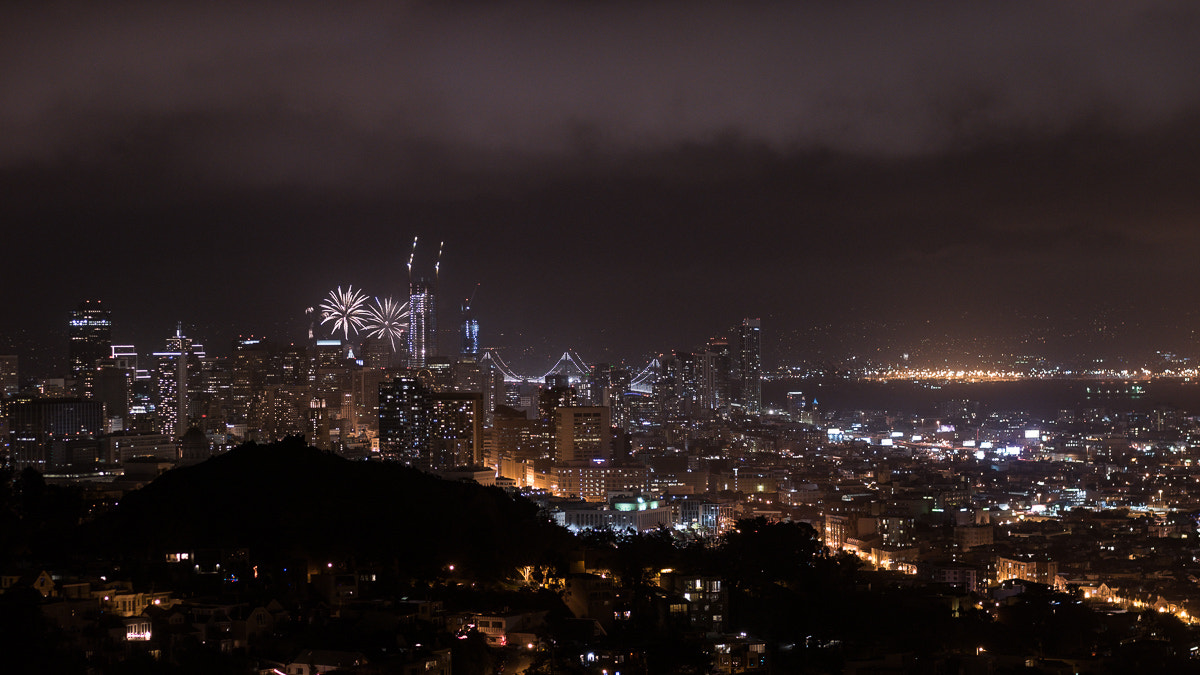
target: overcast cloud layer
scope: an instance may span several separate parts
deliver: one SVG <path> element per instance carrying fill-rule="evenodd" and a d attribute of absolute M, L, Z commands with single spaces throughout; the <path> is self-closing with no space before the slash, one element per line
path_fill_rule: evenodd
<path fill-rule="evenodd" d="M 222 177 L 331 182 L 362 178 L 359 167 L 408 166 L 403 147 L 453 149 L 463 162 L 485 161 L 499 153 L 558 158 L 590 153 L 643 152 L 730 135 L 784 152 L 815 148 L 869 155 L 923 154 L 1015 136 L 1049 137 L 1083 123 L 1102 123 L 1120 131 L 1144 129 L 1195 111 L 1200 92 L 1200 7 L 1190 2 L 996 3 L 656 2 L 596 3 L 282 3 L 270 5 L 234 3 L 51 5 L 8 16 L 0 43 L 0 162 L 97 160 L 145 128 L 192 131 L 169 139 L 174 161 L 193 163 Z"/>
<path fill-rule="evenodd" d="M 447 242 L 445 295 L 460 296 L 480 281 L 485 333 L 535 335 L 558 346 L 635 323 L 645 335 L 604 336 L 625 343 L 618 355 L 679 347 L 750 315 L 769 316 L 778 331 L 846 313 L 942 318 L 1009 313 L 1028 304 L 1043 313 L 1102 314 L 1119 305 L 1154 311 L 1161 327 L 1192 301 L 1200 204 L 1200 6 L 1193 2 L 629 2 L 257 3 L 47 3 L 0 11 L 0 198 L 16 257 L 0 273 L 10 323 L 53 323 L 88 290 L 125 310 L 125 323 L 158 336 L 167 316 L 261 331 L 288 324 L 333 285 L 351 283 L 402 293 L 395 264 L 413 234 Z M 159 280 L 180 274 L 181 266 L 210 278 L 169 286 Z M 65 240 L 90 253 L 87 265 L 61 253 Z"/>

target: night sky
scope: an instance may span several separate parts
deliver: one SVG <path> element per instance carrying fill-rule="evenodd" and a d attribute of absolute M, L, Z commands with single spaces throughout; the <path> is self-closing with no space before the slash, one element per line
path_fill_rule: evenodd
<path fill-rule="evenodd" d="M 289 341 L 304 337 L 304 311 L 340 284 L 381 296 L 406 294 L 409 246 L 419 234 L 416 268 L 428 271 L 442 239 L 440 326 L 448 333 L 458 321 L 457 303 L 476 286 L 482 340 L 530 370 L 548 366 L 568 346 L 590 361 L 640 361 L 653 352 L 693 346 L 750 316 L 761 317 L 774 360 L 794 357 L 779 337 L 823 324 L 850 350 L 859 338 L 835 335 L 840 325 L 905 326 L 906 334 L 1017 335 L 1027 326 L 1115 326 L 1115 343 L 1130 349 L 1195 347 L 1200 197 L 1200 6 L 1194 2 L 630 2 L 134 3 L 34 3 L 0 9 L 0 349 L 64 351 L 66 313 L 84 298 L 101 298 L 113 312 L 117 340 L 159 350 L 177 322 L 218 353 L 240 332 Z"/>

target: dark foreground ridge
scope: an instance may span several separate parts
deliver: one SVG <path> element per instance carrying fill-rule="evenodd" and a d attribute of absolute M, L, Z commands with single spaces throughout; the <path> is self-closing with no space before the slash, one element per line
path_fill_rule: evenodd
<path fill-rule="evenodd" d="M 137 554 L 154 560 L 171 551 L 246 548 L 258 560 L 281 560 L 298 557 L 354 558 L 384 564 L 417 577 L 432 574 L 447 564 L 472 565 L 481 577 L 497 574 L 542 553 L 553 538 L 566 535 L 537 517 L 537 506 L 525 500 L 512 498 L 499 488 L 446 480 L 400 465 L 375 462 L 355 462 L 306 446 L 299 437 L 268 445 L 250 443 L 198 465 L 172 470 L 142 489 L 127 495 L 115 510 L 84 529 L 84 547 L 103 555 Z"/>

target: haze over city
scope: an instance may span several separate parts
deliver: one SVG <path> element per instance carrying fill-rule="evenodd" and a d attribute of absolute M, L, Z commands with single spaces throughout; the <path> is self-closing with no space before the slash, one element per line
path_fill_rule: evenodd
<path fill-rule="evenodd" d="M 885 673 L 1200 673 L 1200 280 L 1200 3 L 1185 0 L 1011 1 L 644 0 L 52 1 L 0 6 L 0 655 L 18 672 L 430 675 Z"/>
<path fill-rule="evenodd" d="M 965 3 L 936 7 L 891 3 L 646 3 L 362 3 L 350 8 L 319 3 L 116 4 L 50 3 L 0 9 L 0 206 L 8 254 L 0 273 L 0 334 L 11 352 L 62 339 L 65 314 L 82 299 L 102 299 L 113 312 L 117 339 L 155 350 L 179 321 L 218 351 L 241 333 L 298 341 L 307 327 L 304 312 L 337 286 L 353 285 L 375 295 L 404 295 L 409 241 L 419 234 L 418 265 L 432 265 L 436 242 L 446 241 L 441 280 L 447 318 L 476 286 L 482 340 L 538 367 L 569 346 L 597 361 L 642 361 L 650 354 L 700 342 L 751 316 L 762 318 L 768 362 L 821 357 L 783 337 L 827 325 L 825 343 L 849 352 L 878 348 L 879 334 L 897 331 L 895 353 L 931 335 L 987 343 L 994 353 L 1037 351 L 1037 334 L 1092 334 L 1103 355 L 1193 348 L 1200 141 L 1199 10 L 1190 2 Z"/>

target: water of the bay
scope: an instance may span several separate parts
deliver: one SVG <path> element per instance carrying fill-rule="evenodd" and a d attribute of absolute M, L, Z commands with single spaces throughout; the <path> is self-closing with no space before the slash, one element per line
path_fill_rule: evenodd
<path fill-rule="evenodd" d="M 953 382 L 875 381 L 825 378 L 768 381 L 763 384 L 763 403 L 783 408 L 788 392 L 802 392 L 810 404 L 815 402 L 822 411 L 875 410 L 924 415 L 935 414 L 940 403 L 955 400 L 978 401 L 982 412 L 1001 411 L 1022 411 L 1045 417 L 1052 417 L 1060 410 L 1077 410 L 1103 408 L 1112 412 L 1145 412 L 1160 408 L 1172 408 L 1187 413 L 1200 413 L 1200 383 L 1167 378 L 1133 381 L 1084 379 L 1032 379 L 1011 381 Z"/>

